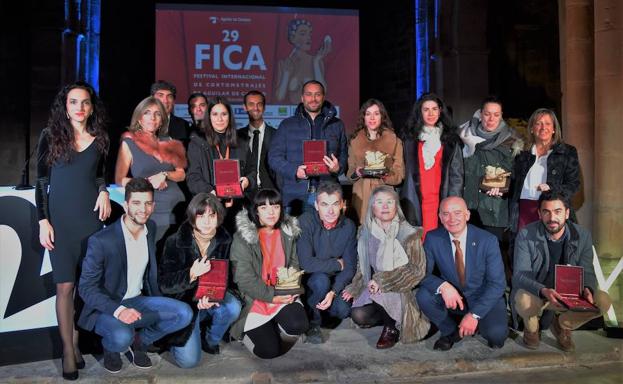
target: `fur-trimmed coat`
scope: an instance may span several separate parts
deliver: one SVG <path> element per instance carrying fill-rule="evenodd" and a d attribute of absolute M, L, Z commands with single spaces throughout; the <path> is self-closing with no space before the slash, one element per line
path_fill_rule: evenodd
<path fill-rule="evenodd" d="M 163 338 L 159 343 L 165 346 L 184 346 L 191 335 L 198 312 L 197 301 L 194 296 L 198 285 L 198 279 L 190 283 L 190 270 L 195 260 L 200 259 L 201 255 L 197 243 L 193 237 L 193 229 L 189 222 L 185 221 L 174 235 L 167 238 L 164 251 L 158 262 L 158 284 L 161 291 L 165 296 L 182 301 L 190 305 L 194 312 L 193 319 L 188 326 Z M 228 259 L 232 240 L 228 232 L 221 225 L 217 230 L 215 236 L 210 242 L 206 253 L 210 259 Z"/>
<path fill-rule="evenodd" d="M 420 310 L 415 299 L 414 289 L 418 286 L 426 274 L 426 258 L 422 244 L 422 227 L 412 227 L 407 221 L 402 221 L 400 226 L 397 238 L 408 256 L 408 263 L 391 271 L 379 271 L 372 274 L 371 279 L 378 283 L 380 292 L 397 292 L 402 294 L 403 310 L 403 315 L 401 324 L 400 341 L 404 343 L 412 343 L 423 339 L 428 333 L 430 326 L 430 322 Z M 351 283 L 344 290 L 356 298 L 360 296 L 367 287 L 368 282 L 364 275 L 370 275 L 371 269 L 369 259 L 360 253 L 358 269 Z M 368 236 L 362 226 L 359 236 L 359 244 L 358 249 L 368 249 Z"/>
<path fill-rule="evenodd" d="M 230 333 L 235 339 L 241 339 L 247 316 L 255 299 L 270 303 L 275 295 L 274 287 L 266 285 L 262 279 L 262 255 L 260 246 L 258 229 L 253 222 L 249 219 L 247 211 L 243 210 L 237 214 L 236 219 L 237 231 L 234 235 L 232 244 L 230 257 L 232 264 L 233 277 L 238 289 L 240 296 L 243 300 L 243 307 L 239 319 L 232 325 Z M 296 248 L 296 240 L 301 232 L 297 219 L 286 215 L 280 227 L 282 243 L 286 261 L 286 268 L 291 266 L 298 269 L 299 265 Z"/>

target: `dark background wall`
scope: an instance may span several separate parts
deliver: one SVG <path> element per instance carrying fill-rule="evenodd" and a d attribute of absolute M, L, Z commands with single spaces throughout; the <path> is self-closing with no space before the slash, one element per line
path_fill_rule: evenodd
<path fill-rule="evenodd" d="M 454 110 L 455 121 L 464 122 L 477 108 L 480 100 L 489 93 L 497 93 L 505 102 L 505 116 L 527 118 L 534 109 L 543 106 L 558 108 L 560 103 L 560 84 L 557 0 L 516 0 L 500 2 L 493 0 L 441 0 L 437 21 L 438 35 L 430 35 L 430 90 L 439 93 Z M 63 44 L 63 31 L 74 26 L 65 20 L 65 6 L 73 2 L 24 0 L 20 2 L 0 2 L 0 83 L 4 85 L 0 95 L 0 185 L 13 185 L 19 182 L 22 165 L 27 156 L 26 147 L 34 148 L 47 118 L 47 112 L 54 94 L 69 78 L 67 67 L 71 54 Z M 386 104 L 395 126 L 399 128 L 404 124 L 416 97 L 415 38 L 415 1 L 393 1 L 368 5 L 353 0 L 341 1 L 288 1 L 286 6 L 357 8 L 360 13 L 360 103 L 373 96 Z M 128 124 L 133 107 L 148 94 L 149 86 L 154 81 L 154 30 L 155 0 L 135 1 L 101 1 L 100 94 L 107 107 L 111 118 L 109 129 L 112 146 L 109 158 L 108 174 L 111 182 L 119 136 Z M 236 5 L 285 5 L 278 1 L 251 1 L 237 0 Z M 434 27 L 433 0 L 429 0 L 430 29 Z M 35 183 L 34 158 L 30 168 L 30 182 Z"/>

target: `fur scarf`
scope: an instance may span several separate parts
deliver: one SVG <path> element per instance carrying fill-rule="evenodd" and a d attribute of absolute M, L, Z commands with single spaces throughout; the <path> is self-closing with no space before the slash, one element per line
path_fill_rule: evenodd
<path fill-rule="evenodd" d="M 139 130 L 133 133 L 128 131 L 122 134 L 121 139 L 129 138 L 134 141 L 137 146 L 145 153 L 155 158 L 162 163 L 169 163 L 178 168 L 187 168 L 187 161 L 185 149 L 182 142 L 173 139 L 167 140 L 158 139 L 157 141 L 152 140 L 151 136 Z"/>
<path fill-rule="evenodd" d="M 258 229 L 254 223 L 249 219 L 247 210 L 243 208 L 236 216 L 236 226 L 239 233 L 244 240 L 249 244 L 253 245 L 259 243 L 259 236 Z M 286 234 L 296 239 L 301 233 L 301 229 L 298 223 L 298 218 L 284 214 L 284 218 L 281 224 L 280 229 Z"/>

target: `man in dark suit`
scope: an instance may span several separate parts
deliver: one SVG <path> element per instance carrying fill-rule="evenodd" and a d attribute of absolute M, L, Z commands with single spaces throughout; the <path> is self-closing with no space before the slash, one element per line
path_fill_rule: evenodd
<path fill-rule="evenodd" d="M 190 124 L 185 120 L 176 116 L 173 114 L 174 110 L 176 95 L 176 87 L 172 84 L 163 80 L 159 80 L 151 85 L 150 91 L 151 95 L 161 101 L 164 106 L 166 111 L 169 116 L 168 134 L 171 138 L 182 141 L 187 148 L 190 133 Z"/>
<path fill-rule="evenodd" d="M 246 170 L 241 174 L 246 174 L 255 169 L 257 182 L 256 188 L 251 188 L 247 191 L 251 199 L 259 189 L 276 189 L 276 184 L 274 178 L 274 173 L 269 169 L 267 161 L 267 155 L 273 135 L 276 131 L 275 128 L 265 123 L 263 115 L 265 110 L 265 97 L 262 92 L 255 90 L 251 90 L 244 95 L 244 108 L 248 115 L 249 119 L 249 123 L 246 127 L 239 129 L 239 135 L 248 139 Z M 254 139 L 257 143 L 257 148 L 254 148 Z M 257 134 L 257 139 L 254 138 Z"/>
<path fill-rule="evenodd" d="M 139 368 L 150 368 L 152 364 L 146 352 L 147 346 L 165 335 L 187 326 L 193 317 L 192 309 L 185 303 L 169 298 L 161 297 L 157 282 L 157 266 L 155 254 L 155 240 L 156 226 L 149 218 L 154 208 L 153 189 L 149 182 L 141 178 L 134 178 L 126 185 L 124 208 L 126 213 L 118 221 L 89 237 L 87 253 L 83 263 L 79 286 L 79 293 L 85 304 L 78 321 L 78 325 L 87 330 L 94 331 L 101 336 L 104 349 L 104 367 L 112 373 L 120 371 L 122 367 L 120 353 L 129 350 L 132 363 Z"/>
<path fill-rule="evenodd" d="M 198 131 L 202 130 L 201 124 L 204 119 L 206 111 L 207 111 L 208 103 L 207 97 L 201 92 L 195 92 L 190 95 L 187 102 L 188 106 L 188 110 L 192 120 L 191 131 Z"/>
<path fill-rule="evenodd" d="M 500 250 L 496 237 L 485 231 L 467 223 L 470 213 L 463 199 L 459 197 L 448 197 L 440 203 L 439 216 L 444 228 L 439 228 L 428 233 L 424 244 L 427 260 L 427 273 L 416 295 L 417 302 L 424 313 L 437 327 L 441 335 L 434 345 L 435 350 L 448 350 L 464 337 L 474 335 L 477 330 L 487 340 L 490 347 L 501 348 L 508 333 L 508 321 L 504 297 L 505 285 L 505 275 Z M 452 316 L 457 316 L 461 318 L 459 325 Z"/>

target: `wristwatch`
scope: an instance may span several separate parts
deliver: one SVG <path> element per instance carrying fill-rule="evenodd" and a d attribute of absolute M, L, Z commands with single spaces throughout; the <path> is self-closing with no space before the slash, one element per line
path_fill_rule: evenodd
<path fill-rule="evenodd" d="M 471 316 L 476 320 L 480 320 L 481 318 L 481 317 L 473 313 L 471 313 Z"/>

